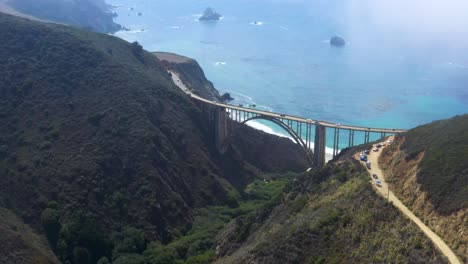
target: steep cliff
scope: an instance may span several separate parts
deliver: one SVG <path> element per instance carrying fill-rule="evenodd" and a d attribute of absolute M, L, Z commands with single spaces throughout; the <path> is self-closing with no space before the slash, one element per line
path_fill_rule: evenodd
<path fill-rule="evenodd" d="M 203 97 L 208 99 L 220 101 L 221 98 L 218 91 L 214 87 L 212 83 L 206 77 L 202 69 L 199 65 L 197 61 L 187 57 L 171 53 L 163 52 L 154 52 L 153 54 L 157 57 L 168 70 L 174 71 L 178 73 L 181 80 L 188 88 L 192 90 L 197 94 Z"/>

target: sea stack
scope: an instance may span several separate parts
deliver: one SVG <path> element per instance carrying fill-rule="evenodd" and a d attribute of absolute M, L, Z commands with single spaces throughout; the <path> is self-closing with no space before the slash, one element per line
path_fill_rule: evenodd
<path fill-rule="evenodd" d="M 330 40 L 330 45 L 338 47 L 342 47 L 346 45 L 346 41 L 342 38 L 338 36 L 333 36 Z"/>
<path fill-rule="evenodd" d="M 204 12 L 204 14 L 198 19 L 201 21 L 215 21 L 220 20 L 221 16 L 222 15 L 216 12 L 210 7 L 208 7 Z"/>

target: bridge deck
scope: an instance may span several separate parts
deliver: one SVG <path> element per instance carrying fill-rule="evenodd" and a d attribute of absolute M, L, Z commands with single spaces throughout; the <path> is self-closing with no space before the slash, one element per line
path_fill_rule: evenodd
<path fill-rule="evenodd" d="M 195 99 L 218 107 L 222 107 L 228 109 L 252 113 L 265 116 L 281 119 L 285 119 L 308 124 L 317 125 L 319 124 L 326 127 L 339 129 L 359 131 L 377 133 L 386 133 L 393 134 L 406 132 L 406 130 L 402 129 L 375 128 L 347 125 L 338 124 L 320 120 L 316 120 L 278 113 L 266 111 L 244 107 L 227 104 L 209 100 L 201 97 L 194 94 L 188 89 L 182 83 L 176 73 L 171 72 L 174 83 L 186 93 L 190 96 Z"/>

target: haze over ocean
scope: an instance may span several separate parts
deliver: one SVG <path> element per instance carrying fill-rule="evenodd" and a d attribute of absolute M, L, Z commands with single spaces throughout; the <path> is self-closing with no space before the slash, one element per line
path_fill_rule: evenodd
<path fill-rule="evenodd" d="M 115 35 L 127 40 L 140 42 L 146 50 L 172 52 L 188 56 L 198 61 L 211 81 L 220 92 L 229 92 L 236 99 L 233 104 L 256 104 L 258 108 L 332 122 L 373 127 L 406 128 L 468 112 L 468 19 L 458 19 L 457 14 L 445 17 L 431 18 L 433 9 L 420 10 L 421 6 L 416 5 L 408 6 L 402 5 L 403 1 L 381 1 L 389 6 L 375 4 L 368 0 L 339 1 L 335 0 L 210 0 L 203 1 L 187 0 L 106 0 L 116 7 L 115 11 L 118 15 L 115 21 L 132 30 L 128 32 L 119 32 Z M 198 22 L 197 18 L 208 5 L 223 15 L 223 20 L 216 22 Z M 347 44 L 344 48 L 331 48 L 327 40 L 335 34 L 346 38 Z M 438 7 L 429 0 L 430 8 Z M 397 20 L 392 12 L 402 15 Z M 457 0 L 449 0 L 447 5 Z M 277 133 L 281 130 L 272 127 Z"/>

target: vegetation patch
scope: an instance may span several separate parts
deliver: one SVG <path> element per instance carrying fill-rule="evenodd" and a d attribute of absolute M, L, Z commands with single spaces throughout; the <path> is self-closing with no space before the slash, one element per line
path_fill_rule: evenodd
<path fill-rule="evenodd" d="M 266 222 L 264 218 L 257 218 L 252 222 L 241 222 L 231 231 L 234 235 L 246 225 L 255 226 L 241 245 L 236 245 L 235 236 L 224 235 L 228 241 L 222 241 L 220 252 L 227 252 L 217 262 L 222 263 L 370 263 L 440 263 L 446 261 L 420 230 L 387 201 L 376 194 L 369 184 L 369 176 L 363 166 L 352 158 L 345 159 L 337 163 L 332 163 L 321 169 L 298 177 L 290 181 L 285 189 L 282 202 L 274 206 Z M 234 251 L 227 250 L 236 247 Z"/>
<path fill-rule="evenodd" d="M 428 197 L 438 212 L 445 214 L 449 214 L 468 206 L 468 164 L 467 160 L 468 154 L 468 115 L 462 115 L 450 119 L 438 121 L 412 129 L 399 138 L 399 141 L 404 140 L 400 148 L 406 154 L 405 159 L 415 159 L 419 153 L 424 152 L 424 156 L 420 164 L 420 171 L 417 176 L 417 182 L 421 184 L 421 188 L 428 194 Z"/>

